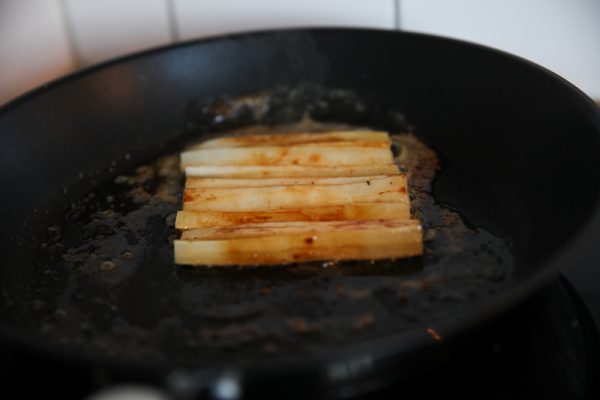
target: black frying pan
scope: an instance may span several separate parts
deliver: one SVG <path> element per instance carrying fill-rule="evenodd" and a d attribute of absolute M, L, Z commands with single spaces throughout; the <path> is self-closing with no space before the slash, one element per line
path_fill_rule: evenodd
<path fill-rule="evenodd" d="M 575 264 L 593 244 L 600 231 L 600 170 L 595 164 L 600 145 L 600 114 L 592 102 L 565 81 L 535 65 L 500 52 L 461 42 L 420 35 L 367 30 L 328 30 L 322 29 L 257 33 L 196 42 L 149 52 L 92 68 L 46 86 L 5 106 L 0 113 L 2 244 L 0 318 L 5 340 L 48 355 L 90 366 L 126 371 L 137 379 L 157 378 L 182 395 L 209 387 L 230 371 L 255 390 L 265 382 L 300 394 L 309 387 L 379 379 L 384 372 L 398 380 L 443 360 L 481 325 L 513 307 L 542 285 L 554 270 Z M 168 237 L 175 234 L 168 217 L 179 205 L 135 198 L 122 189 L 121 175 L 136 176 L 135 169 L 179 148 L 189 139 L 257 122 L 272 124 L 294 122 L 306 112 L 318 120 L 348 123 L 400 132 L 410 129 L 398 115 L 403 114 L 419 138 L 438 152 L 443 166 L 432 187 L 436 202 L 461 215 L 471 231 L 488 235 L 449 264 L 434 252 L 419 260 L 368 266 L 349 263 L 329 270 L 313 264 L 284 269 L 222 270 L 199 271 L 174 266 Z M 232 98 L 266 91 L 272 112 L 257 116 L 251 106 L 228 115 Z M 162 182 L 155 176 L 132 184 L 150 193 Z M 403 295 L 398 287 L 415 289 Z M 112 208 L 118 215 L 102 213 Z"/>

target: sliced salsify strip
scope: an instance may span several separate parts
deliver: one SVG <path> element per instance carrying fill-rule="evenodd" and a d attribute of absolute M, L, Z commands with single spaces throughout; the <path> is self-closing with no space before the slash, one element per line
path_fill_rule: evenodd
<path fill-rule="evenodd" d="M 415 256 L 423 254 L 423 246 L 421 230 L 418 220 L 399 220 L 351 221 L 307 222 L 291 222 L 242 225 L 231 227 L 200 228 L 184 231 L 180 240 L 175 241 L 175 260 L 177 264 L 198 265 L 268 265 L 315 260 L 336 260 L 383 259 Z"/>
<path fill-rule="evenodd" d="M 319 207 L 372 202 L 379 203 L 401 202 L 409 204 L 406 176 L 402 174 L 378 179 L 333 185 L 299 185 L 255 187 L 195 188 L 184 188 L 183 210 L 231 211 L 272 211 L 290 209 L 300 209 L 306 207 Z"/>
<path fill-rule="evenodd" d="M 349 142 L 342 142 L 303 144 L 285 147 L 269 146 L 262 147 L 212 148 L 188 151 L 181 153 L 181 164 L 183 168 L 190 166 L 201 165 L 295 165 L 322 166 L 362 165 L 385 164 L 393 164 L 393 158 L 388 142 L 365 142 L 351 141 Z"/>
<path fill-rule="evenodd" d="M 275 234 L 292 234 L 303 233 L 309 231 L 313 233 L 336 231 L 353 231 L 368 230 L 374 228 L 402 228 L 411 227 L 416 224 L 418 225 L 418 221 L 411 219 L 381 219 L 377 220 L 323 221 L 303 221 L 271 222 L 244 224 L 232 226 L 221 226 L 197 228 L 182 232 L 181 240 L 210 240 L 268 236 Z"/>
<path fill-rule="evenodd" d="M 281 134 L 270 134 L 244 135 L 218 138 L 205 141 L 189 148 L 190 150 L 211 148 L 234 147 L 250 147 L 267 145 L 270 146 L 287 146 L 301 144 L 330 142 L 353 141 L 390 142 L 388 132 L 365 130 L 351 130 L 349 131 L 311 132 L 301 132 Z"/>
<path fill-rule="evenodd" d="M 374 180 L 386 178 L 388 175 L 374 175 L 376 176 L 356 177 L 298 177 L 276 178 L 247 178 L 243 179 L 233 178 L 204 178 L 190 177 L 186 179 L 185 188 L 200 188 L 223 187 L 254 187 L 277 186 L 304 185 L 337 185 L 341 184 L 361 182 L 365 183 Z"/>
<path fill-rule="evenodd" d="M 311 166 L 289 165 L 263 166 L 253 165 L 247 166 L 225 165 L 215 166 L 211 165 L 186 167 L 185 172 L 188 177 L 221 178 L 288 178 L 295 177 L 299 178 L 322 177 L 355 177 L 379 175 L 391 175 L 400 173 L 398 166 L 392 163 L 386 164 L 360 165 L 336 166 Z"/>
<path fill-rule="evenodd" d="M 267 222 L 300 221 L 321 221 L 354 220 L 399 219 L 410 219 L 410 207 L 408 202 L 396 202 L 394 203 L 366 203 L 284 210 L 267 212 L 261 211 L 234 212 L 212 211 L 178 211 L 176 221 L 176 228 L 182 230 L 203 227 L 233 225 Z"/>

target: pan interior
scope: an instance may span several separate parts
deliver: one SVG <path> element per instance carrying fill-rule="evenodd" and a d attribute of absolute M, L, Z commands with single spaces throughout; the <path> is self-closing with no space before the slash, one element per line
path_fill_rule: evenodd
<path fill-rule="evenodd" d="M 350 91 L 310 85 L 299 85 L 239 98 L 220 98 L 198 105 L 188 104 L 186 123 L 161 156 L 145 161 L 132 170 L 111 169 L 106 178 L 66 204 L 66 211 L 45 226 L 44 238 L 25 239 L 21 246 L 33 255 L 33 268 L 7 272 L 11 285 L 4 285 L 2 316 L 30 329 L 44 341 L 65 351 L 110 359 L 197 366 L 231 362 L 242 363 L 266 357 L 297 358 L 409 330 L 462 312 L 511 285 L 514 265 L 510 228 L 502 222 L 503 209 L 488 191 L 485 183 L 444 159 L 444 152 L 431 150 L 412 135 L 419 132 L 408 124 L 400 113 L 366 101 Z M 174 215 L 180 206 L 182 180 L 175 151 L 193 140 L 204 139 L 235 129 L 242 133 L 259 129 L 270 131 L 331 129 L 350 126 L 363 126 L 392 131 L 400 160 L 409 166 L 412 201 L 425 229 L 426 251 L 422 258 L 381 262 L 309 263 L 276 268 L 180 268 L 173 264 Z M 470 204 L 468 208 L 454 209 L 453 202 Z M 29 224 L 37 223 L 35 214 Z"/>

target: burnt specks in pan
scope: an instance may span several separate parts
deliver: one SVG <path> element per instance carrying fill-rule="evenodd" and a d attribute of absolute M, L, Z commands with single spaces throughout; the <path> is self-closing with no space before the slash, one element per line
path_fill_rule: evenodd
<path fill-rule="evenodd" d="M 107 272 L 110 271 L 114 270 L 117 266 L 116 262 L 112 260 L 105 260 L 107 261 L 103 261 L 100 265 L 100 270 Z"/>
<path fill-rule="evenodd" d="M 371 314 L 364 314 L 355 318 L 353 325 L 353 329 L 356 331 L 362 331 L 374 325 L 375 321 L 375 317 Z"/>
<path fill-rule="evenodd" d="M 260 296 L 266 296 L 270 293 L 271 289 L 272 288 L 268 286 L 264 286 L 259 289 Z"/>
<path fill-rule="evenodd" d="M 309 333 L 309 328 L 308 324 L 304 318 L 296 317 L 298 318 L 291 318 L 288 323 L 290 331 L 297 335 L 304 335 L 308 333 Z"/>
<path fill-rule="evenodd" d="M 431 328 L 427 328 L 426 331 L 435 341 L 441 344 L 442 342 L 443 344 L 443 339 L 442 337 L 435 329 Z"/>

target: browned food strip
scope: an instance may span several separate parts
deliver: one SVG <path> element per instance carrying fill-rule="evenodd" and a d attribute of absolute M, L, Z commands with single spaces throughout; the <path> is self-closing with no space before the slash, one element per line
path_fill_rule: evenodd
<path fill-rule="evenodd" d="M 409 204 L 406 175 L 397 175 L 361 182 L 357 182 L 332 185 L 303 185 L 281 186 L 209 188 L 189 188 L 184 190 L 183 210 L 229 211 L 273 211 L 291 209 L 301 209 L 307 207 L 322 207 L 361 203 L 384 203 L 397 202 Z"/>
<path fill-rule="evenodd" d="M 287 146 L 300 144 L 333 142 L 348 141 L 369 141 L 380 142 L 385 141 L 389 142 L 390 138 L 387 132 L 363 130 L 354 130 L 350 131 L 344 131 L 322 132 L 317 133 L 311 132 L 305 132 L 269 135 L 245 135 L 212 139 L 191 147 L 190 149 L 199 149 L 229 147 L 253 147 L 266 145 L 269 146 Z"/>
<path fill-rule="evenodd" d="M 350 221 L 275 223 L 194 229 L 183 232 L 181 240 L 175 241 L 175 251 L 176 263 L 190 265 L 270 265 L 313 260 L 383 259 L 415 256 L 423 254 L 423 246 L 421 230 L 418 220 L 378 220 L 376 221 Z"/>
<path fill-rule="evenodd" d="M 211 165 L 199 166 L 193 166 L 185 168 L 186 176 L 191 177 L 216 178 L 274 178 L 297 177 L 301 178 L 322 177 L 355 177 L 379 175 L 391 175 L 400 173 L 397 165 L 390 163 L 388 164 L 360 165 L 336 166 L 302 166 L 298 165 L 270 166 L 259 166 L 255 165 L 245 166 L 225 165 L 215 166 Z"/>
<path fill-rule="evenodd" d="M 369 203 L 323 207 L 318 207 L 267 212 L 256 211 L 238 212 L 208 211 L 181 211 L 177 213 L 176 224 L 177 229 L 184 230 L 201 227 L 233 225 L 267 222 L 294 221 L 318 221 L 351 220 L 398 219 L 410 219 L 410 208 L 408 202 L 397 202 L 395 203 Z"/>
<path fill-rule="evenodd" d="M 224 187 L 255 187 L 278 186 L 305 185 L 336 185 L 348 183 L 365 182 L 385 178 L 385 175 L 375 175 L 377 176 L 359 177 L 316 177 L 308 178 L 304 177 L 270 178 L 234 179 L 236 178 L 203 178 L 191 177 L 186 179 L 185 188 L 201 188 Z"/>
<path fill-rule="evenodd" d="M 322 166 L 361 165 L 386 164 L 393 164 L 393 157 L 389 147 L 389 142 L 371 142 L 348 141 L 342 142 L 303 144 L 285 147 L 270 146 L 258 147 L 210 148 L 183 152 L 181 156 L 181 163 L 182 167 L 201 165 L 295 165 Z"/>

